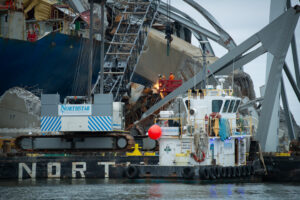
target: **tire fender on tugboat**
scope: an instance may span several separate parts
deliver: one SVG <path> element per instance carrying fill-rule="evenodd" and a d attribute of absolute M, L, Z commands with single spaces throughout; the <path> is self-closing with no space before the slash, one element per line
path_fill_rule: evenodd
<path fill-rule="evenodd" d="M 199 174 L 201 179 L 205 179 L 206 180 L 210 178 L 210 173 L 208 168 L 206 167 L 201 167 L 199 170 Z"/>
<path fill-rule="evenodd" d="M 221 177 L 221 172 L 222 174 L 221 167 L 217 166 L 213 167 L 215 168 L 215 172 L 216 176 L 217 179 Z"/>
<path fill-rule="evenodd" d="M 225 167 L 227 176 L 229 178 L 231 178 L 232 174 L 232 172 L 231 167 Z"/>
<path fill-rule="evenodd" d="M 230 167 L 231 175 L 231 177 L 235 178 L 236 176 L 236 172 L 235 167 Z"/>
<path fill-rule="evenodd" d="M 221 174 L 222 178 L 226 178 L 227 176 L 227 168 L 225 167 L 221 167 Z"/>
<path fill-rule="evenodd" d="M 251 174 L 251 167 L 252 166 L 248 165 L 246 167 L 246 172 L 247 176 L 250 176 Z"/>
<path fill-rule="evenodd" d="M 245 177 L 246 175 L 247 177 L 247 171 L 246 167 L 248 166 L 243 165 L 245 166 L 240 166 L 241 170 L 241 175 Z"/>
<path fill-rule="evenodd" d="M 137 167 L 135 166 L 128 166 L 126 169 L 125 173 L 127 178 L 132 179 L 137 178 L 139 175 L 139 171 Z"/>
<path fill-rule="evenodd" d="M 216 178 L 216 172 L 214 171 L 216 171 L 214 167 L 210 167 L 209 169 L 210 179 L 215 180 Z"/>
<path fill-rule="evenodd" d="M 195 173 L 193 169 L 194 168 L 189 167 L 185 167 L 182 172 L 183 177 L 186 179 L 192 179 L 194 177 Z"/>
<path fill-rule="evenodd" d="M 236 173 L 236 177 L 241 177 L 241 170 L 240 166 L 235 166 L 237 167 L 234 167 Z"/>
<path fill-rule="evenodd" d="M 255 175 L 255 170 L 253 165 L 250 165 L 250 171 L 251 175 Z"/>

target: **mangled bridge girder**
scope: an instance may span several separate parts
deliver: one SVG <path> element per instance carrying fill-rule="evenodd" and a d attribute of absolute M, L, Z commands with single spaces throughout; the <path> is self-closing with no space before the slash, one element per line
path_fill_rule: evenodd
<path fill-rule="evenodd" d="M 189 89 L 194 87 L 195 83 L 198 84 L 211 75 L 231 67 L 234 62 L 239 62 L 239 65 L 243 65 L 251 61 L 260 55 L 268 51 L 270 53 L 274 56 L 268 81 L 266 87 L 266 92 L 259 121 L 264 123 L 259 123 L 257 138 L 260 142 L 264 151 L 264 149 L 268 135 L 267 135 L 270 124 L 270 119 L 273 109 L 274 95 L 276 95 L 276 89 L 281 80 L 282 74 L 282 70 L 289 45 L 292 39 L 295 28 L 299 18 L 300 10 L 300 6 L 295 6 L 294 8 L 290 8 L 283 14 L 271 23 L 239 45 L 214 63 L 209 66 L 210 72 L 205 78 L 203 73 L 198 73 L 192 78 L 183 84 L 147 111 L 142 117 L 143 120 L 179 95 L 184 93 Z M 243 54 L 259 43 L 262 45 L 244 56 Z"/>

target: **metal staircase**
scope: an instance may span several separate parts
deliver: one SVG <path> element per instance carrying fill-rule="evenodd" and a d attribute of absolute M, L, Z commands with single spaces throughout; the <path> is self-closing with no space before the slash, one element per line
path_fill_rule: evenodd
<path fill-rule="evenodd" d="M 121 18 L 105 56 L 104 61 L 104 93 L 112 93 L 114 96 L 114 101 L 120 101 L 125 92 L 129 92 L 130 85 L 129 85 L 143 49 L 147 41 L 148 33 L 149 29 L 152 25 L 156 16 L 160 1 L 158 0 L 129 0 L 120 2 L 124 5 L 124 9 L 121 14 Z M 99 93 L 101 75 L 99 74 L 97 80 L 92 90 L 92 93 Z"/>

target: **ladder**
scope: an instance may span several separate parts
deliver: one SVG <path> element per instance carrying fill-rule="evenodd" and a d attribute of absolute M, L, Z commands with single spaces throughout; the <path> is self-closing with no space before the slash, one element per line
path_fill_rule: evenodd
<path fill-rule="evenodd" d="M 121 12 L 121 18 L 114 34 L 104 58 L 104 77 L 101 77 L 100 72 L 99 72 L 97 80 L 92 89 L 92 94 L 100 91 L 100 79 L 103 78 L 104 88 L 104 93 L 110 93 L 114 95 L 114 101 L 120 101 L 125 93 L 130 91 L 130 82 L 133 76 L 136 67 L 138 63 L 143 49 L 147 41 L 149 28 L 153 26 L 152 25 L 156 16 L 160 1 L 158 0 L 123 0 L 121 2 L 124 8 Z"/>

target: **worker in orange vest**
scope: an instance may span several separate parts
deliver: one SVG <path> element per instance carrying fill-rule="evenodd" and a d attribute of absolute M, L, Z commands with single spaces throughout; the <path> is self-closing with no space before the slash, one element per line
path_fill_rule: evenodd
<path fill-rule="evenodd" d="M 169 80 L 174 80 L 175 78 L 174 74 L 171 72 L 169 78 Z"/>

